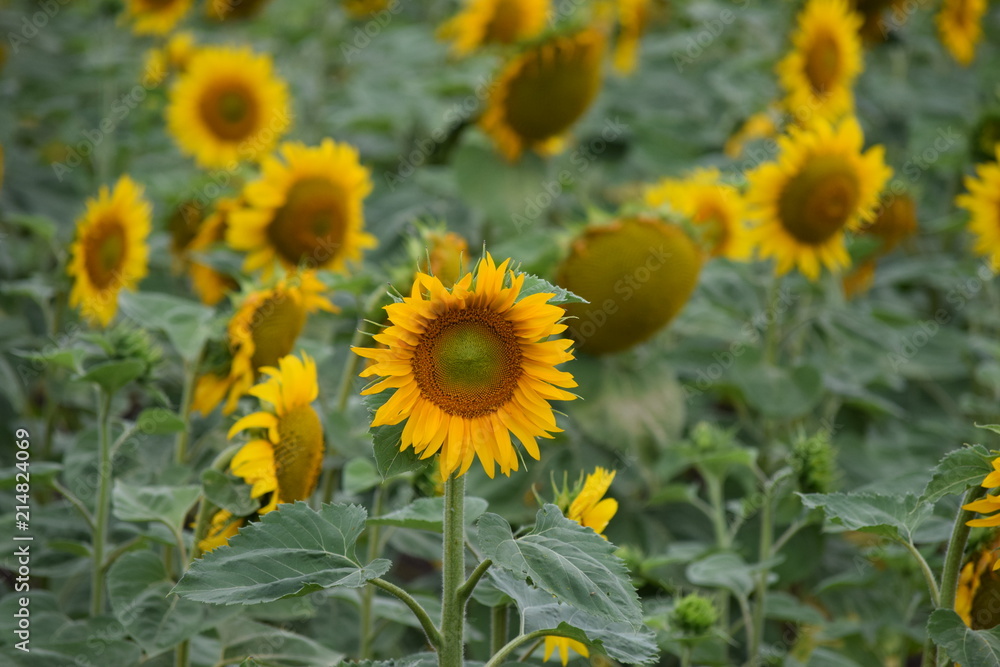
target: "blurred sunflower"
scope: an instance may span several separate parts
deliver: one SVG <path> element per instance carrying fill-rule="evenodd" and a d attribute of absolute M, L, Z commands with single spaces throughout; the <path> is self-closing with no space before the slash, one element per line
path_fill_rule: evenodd
<path fill-rule="evenodd" d="M 224 398 L 223 414 L 230 414 L 236 409 L 239 398 L 247 394 L 261 369 L 278 363 L 279 359 L 289 354 L 310 313 L 320 310 L 337 313 L 336 307 L 321 294 L 326 288 L 311 271 L 285 278 L 272 288 L 252 292 L 245 297 L 233 315 L 227 327 L 227 335 L 230 358 L 228 369 L 216 369 L 201 376 L 197 381 L 191 409 L 207 416 Z"/>
<path fill-rule="evenodd" d="M 767 139 L 777 136 L 780 132 L 778 122 L 775 117 L 774 111 L 770 109 L 750 115 L 727 140 L 723 149 L 726 156 L 733 159 L 739 158 L 748 143 L 761 139 Z"/>
<path fill-rule="evenodd" d="M 935 19 L 941 41 L 957 62 L 967 67 L 974 59 L 976 46 L 982 37 L 981 21 L 986 12 L 987 0 L 944 0 Z"/>
<path fill-rule="evenodd" d="M 567 518 L 590 528 L 603 537 L 604 530 L 617 511 L 618 503 L 614 498 L 604 498 L 617 472 L 596 466 L 594 473 L 588 475 L 582 487 L 568 508 Z M 589 649 L 582 643 L 568 638 L 548 636 L 545 639 L 545 650 L 543 660 L 547 662 L 558 648 L 559 658 L 564 666 L 568 664 L 570 649 L 585 657 L 589 657 Z"/>
<path fill-rule="evenodd" d="M 413 253 L 417 259 L 418 272 L 434 276 L 440 280 L 445 287 L 451 288 L 463 275 L 463 266 L 469 262 L 469 250 L 467 241 L 459 234 L 442 229 L 438 230 L 427 229 L 421 231 L 419 240 L 414 243 Z"/>
<path fill-rule="evenodd" d="M 352 348 L 356 353 L 376 362 L 361 372 L 362 377 L 381 376 L 385 379 L 364 389 L 363 396 L 395 388 L 395 392 L 375 414 L 372 427 L 404 423 L 400 449 L 412 447 L 423 459 L 440 452 L 439 463 L 442 477 L 466 473 L 477 454 L 487 476 L 494 477 L 496 463 L 504 475 L 519 469 L 518 455 L 509 437 L 512 432 L 533 459 L 541 458 L 536 437 L 550 438 L 558 429 L 549 400 L 571 400 L 576 396 L 559 388 L 576 387 L 572 375 L 554 367 L 573 358 L 570 339 L 546 339 L 565 330 L 562 308 L 546 303 L 554 294 L 538 293 L 518 299 L 526 275 L 508 270 L 510 259 L 497 267 L 488 253 L 473 272 L 465 274 L 449 291 L 437 277 L 418 273 L 409 297 L 385 307 L 391 325 L 373 338 L 388 349 Z"/>
<path fill-rule="evenodd" d="M 849 265 L 844 239 L 844 229 L 856 230 L 870 219 L 880 193 L 893 171 L 884 164 L 884 149 L 878 145 L 862 153 L 864 138 L 858 121 L 852 117 L 835 125 L 820 119 L 808 129 L 793 129 L 789 136 L 779 138 L 780 155 L 777 162 L 763 164 L 748 175 L 749 185 L 747 195 L 752 223 L 749 236 L 763 258 L 776 257 L 778 275 L 783 274 L 796 266 L 809 280 L 816 280 L 823 264 L 832 270 Z"/>
<path fill-rule="evenodd" d="M 796 117 L 818 117 L 833 120 L 851 112 L 854 106 L 852 84 L 863 68 L 859 31 L 864 20 L 848 6 L 846 0 L 810 0 L 799 16 L 796 29 L 792 36 L 793 50 L 776 66 L 780 82 L 786 93 L 785 106 Z"/>
<path fill-rule="evenodd" d="M 291 355 L 280 358 L 277 367 L 265 367 L 260 370 L 269 377 L 250 389 L 249 393 L 272 406 L 270 410 L 260 410 L 238 420 L 228 432 L 228 439 L 247 429 L 261 430 L 260 436 L 246 443 L 235 455 L 230 464 L 231 472 L 251 486 L 251 497 L 263 502 L 257 514 L 262 515 L 277 509 L 277 505 L 307 499 L 315 488 L 322 465 L 324 448 L 323 428 L 318 414 L 311 404 L 319 396 L 315 362 L 303 352 L 301 360 Z M 221 509 L 214 516 L 206 538 L 199 543 L 199 548 L 206 552 L 226 543 L 244 521 Z"/>
<path fill-rule="evenodd" d="M 193 34 L 186 31 L 173 33 L 164 46 L 150 49 L 147 53 L 144 69 L 144 80 L 154 86 L 159 86 L 171 73 L 181 73 L 185 70 L 190 59 L 197 50 Z"/>
<path fill-rule="evenodd" d="M 126 0 L 126 18 L 131 22 L 133 31 L 137 34 L 165 34 L 171 31 L 192 6 L 194 0 Z"/>
<path fill-rule="evenodd" d="M 976 237 L 974 251 L 978 254 L 989 258 L 994 271 L 1000 271 L 1000 164 L 996 161 L 976 165 L 976 176 L 966 176 L 964 181 L 967 192 L 955 198 L 956 204 L 970 213 L 969 227 Z M 1000 144 L 995 149 L 998 162 L 1000 160 Z"/>
<path fill-rule="evenodd" d="M 70 258 L 67 270 L 74 282 L 69 299 L 70 307 L 79 307 L 83 316 L 93 324 L 108 325 L 117 311 L 117 298 L 121 288 L 132 290 L 147 273 L 148 251 L 146 240 L 151 228 L 151 206 L 143 197 L 143 188 L 126 175 L 120 178 L 111 191 L 102 185 L 97 199 L 88 199 L 85 212 L 77 221 L 76 239 L 70 248 Z"/>
<path fill-rule="evenodd" d="M 969 555 L 960 572 L 954 608 L 968 627 L 974 630 L 989 629 L 1000 624 L 1000 616 L 993 602 L 1000 593 L 1000 576 L 995 572 L 997 560 L 996 550 L 1000 548 L 1000 532 L 994 530 L 977 545 L 971 546 Z"/>
<path fill-rule="evenodd" d="M 994 108 L 983 114 L 978 121 L 970 136 L 970 152 L 974 162 L 991 162 L 997 160 L 997 148 L 1000 144 L 1000 110 Z"/>
<path fill-rule="evenodd" d="M 621 74 L 631 74 L 635 69 L 637 63 L 640 41 L 648 26 L 653 12 L 653 0 L 616 0 L 618 19 L 618 33 L 614 48 L 612 60 L 614 68 Z"/>
<path fill-rule="evenodd" d="M 243 19 L 250 18 L 258 14 L 270 0 L 208 0 L 206 4 L 206 12 L 208 17 L 213 20 L 220 21 L 235 19 Z"/>
<path fill-rule="evenodd" d="M 992 516 L 967 521 L 966 524 L 971 527 L 999 527 L 1000 525 L 1000 504 L 1000 493 L 987 493 L 984 497 L 974 502 L 963 505 L 963 509 L 981 514 L 992 514 Z M 987 474 L 981 484 L 982 488 L 993 490 L 1000 488 L 1000 457 L 996 457 L 992 462 L 993 471 Z M 1000 561 L 994 564 L 994 569 L 1000 569 Z"/>
<path fill-rule="evenodd" d="M 597 29 L 587 29 L 570 36 L 556 37 L 531 47 L 507 63 L 498 75 L 480 122 L 483 130 L 491 136 L 499 151 L 510 161 L 516 160 L 527 147 L 543 155 L 557 153 L 563 148 L 565 134 L 591 104 L 601 87 L 601 66 L 605 43 L 603 35 Z"/>
<path fill-rule="evenodd" d="M 231 277 L 195 259 L 191 259 L 188 265 L 188 272 L 194 289 L 201 301 L 207 305 L 215 305 L 228 293 L 238 289 L 238 283 Z M 224 241 L 229 218 L 232 212 L 238 208 L 241 202 L 238 198 L 221 198 L 215 205 L 215 209 L 202 223 L 187 249 L 190 253 L 205 251 Z"/>
<path fill-rule="evenodd" d="M 580 349 L 590 354 L 599 355 L 623 351 L 648 339 L 668 324 L 687 302 L 697 283 L 703 259 L 702 252 L 681 227 L 650 218 L 624 218 L 607 225 L 590 227 L 572 244 L 570 252 L 555 273 L 557 283 L 590 302 L 566 304 L 566 312 L 573 318 L 570 333 Z"/>
<path fill-rule="evenodd" d="M 742 261 L 749 259 L 752 249 L 747 239 L 745 222 L 746 210 L 742 195 L 736 187 L 722 182 L 719 170 L 712 169 L 697 169 L 682 179 L 664 179 L 659 184 L 646 188 L 645 203 L 655 207 L 669 205 L 672 209 L 688 218 L 700 229 L 705 232 L 702 240 L 706 242 L 711 255 Z"/>
<path fill-rule="evenodd" d="M 890 32 L 889 25 L 885 18 L 887 12 L 892 11 L 892 27 L 901 27 L 909 17 L 909 13 L 905 7 L 906 0 L 850 0 L 850 7 L 863 17 L 863 23 L 859 31 L 865 43 L 870 44 L 887 41 Z"/>
<path fill-rule="evenodd" d="M 356 19 L 363 19 L 387 8 L 389 4 L 390 0 L 341 0 L 341 4 L 344 8 L 346 12 Z"/>
<path fill-rule="evenodd" d="M 552 0 L 467 0 L 463 9 L 440 27 L 437 33 L 438 38 L 452 42 L 452 53 L 457 56 L 465 56 L 486 45 L 499 44 L 511 44 L 537 36 L 545 29 Z"/>
<path fill-rule="evenodd" d="M 372 189 L 369 170 L 360 164 L 357 150 L 347 144 L 339 144 L 328 138 L 317 147 L 308 147 L 299 143 L 284 143 L 280 151 L 284 161 L 270 156 L 262 160 L 262 177 L 244 187 L 245 206 L 231 214 L 226 240 L 233 249 L 249 251 L 243 267 L 247 271 L 264 270 L 264 276 L 270 275 L 275 258 L 286 268 L 306 267 L 345 271 L 348 263 L 360 261 L 362 250 L 375 247 L 377 242 L 374 236 L 363 231 L 362 201 Z"/>
<path fill-rule="evenodd" d="M 171 88 L 167 113 L 167 126 L 184 153 L 194 156 L 198 165 L 206 168 L 225 167 L 270 151 L 290 124 L 290 112 L 286 85 L 274 72 L 270 55 L 256 55 L 248 48 L 203 47 L 187 62 L 187 69 Z"/>
<path fill-rule="evenodd" d="M 170 250 L 174 260 L 175 268 L 179 269 L 183 263 L 184 257 L 191 243 L 196 236 L 204 218 L 204 209 L 200 203 L 194 200 L 187 200 L 178 204 L 167 221 L 167 230 L 170 235 Z"/>
<path fill-rule="evenodd" d="M 916 232 L 918 226 L 915 203 L 910 195 L 904 193 L 893 197 L 883 206 L 879 207 L 877 215 L 872 223 L 860 230 L 865 235 L 876 237 L 881 243 L 874 253 L 843 277 L 843 286 L 845 294 L 849 298 L 868 290 L 873 283 L 878 259 L 889 253 L 902 241 Z"/>

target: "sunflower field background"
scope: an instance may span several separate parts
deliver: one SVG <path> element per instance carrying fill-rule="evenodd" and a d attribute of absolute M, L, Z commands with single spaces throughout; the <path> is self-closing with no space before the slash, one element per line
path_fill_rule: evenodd
<path fill-rule="evenodd" d="M 1000 5 L 980 0 L 93 0 L 0 0 L 0 527 L 0 663 L 14 665 L 317 665 L 604 664 L 850 666 L 1000 665 L 1000 499 L 1000 86 Z"/>

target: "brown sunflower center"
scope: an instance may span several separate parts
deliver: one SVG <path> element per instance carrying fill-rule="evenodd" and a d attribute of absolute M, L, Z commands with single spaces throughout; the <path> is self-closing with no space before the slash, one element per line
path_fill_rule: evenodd
<path fill-rule="evenodd" d="M 413 372 L 422 395 L 447 413 L 467 418 L 488 414 L 510 401 L 522 372 L 521 366 L 522 356 L 513 324 L 500 315 L 486 308 L 478 307 L 446 312 L 437 318 L 423 334 L 415 350 L 412 362 Z"/>
<path fill-rule="evenodd" d="M 820 33 L 815 39 L 807 51 L 805 59 L 805 71 L 813 90 L 817 93 L 827 93 L 834 87 L 839 75 L 841 64 L 841 56 L 838 44 L 832 35 L 825 33 Z"/>
<path fill-rule="evenodd" d="M 484 42 L 508 44 L 517 41 L 523 28 L 524 20 L 524 10 L 516 0 L 499 0 L 496 5 L 492 16 L 484 31 Z"/>
<path fill-rule="evenodd" d="M 509 81 L 505 106 L 506 122 L 517 134 L 528 142 L 541 142 L 561 135 L 586 111 L 600 87 L 600 61 L 597 44 L 560 41 L 535 51 L 532 59 L 526 62 L 519 73 Z"/>
<path fill-rule="evenodd" d="M 269 239 L 281 257 L 291 264 L 298 265 L 304 261 L 310 261 L 314 264 L 324 264 L 337 254 L 345 238 L 349 217 L 347 199 L 341 189 L 326 179 L 313 177 L 300 180 L 289 189 L 284 205 L 276 212 L 268 230 Z"/>
<path fill-rule="evenodd" d="M 813 159 L 796 175 L 787 182 L 780 196 L 778 207 L 782 226 L 798 241 L 812 245 L 820 245 L 842 229 L 856 210 L 860 193 L 860 184 L 855 170 L 841 156 L 821 156 Z"/>
<path fill-rule="evenodd" d="M 106 219 L 96 226 L 83 243 L 84 260 L 88 276 L 95 286 L 102 289 L 107 287 L 120 277 L 120 273 L 124 263 L 126 252 L 126 239 L 124 230 L 120 222 L 116 219 Z"/>
<path fill-rule="evenodd" d="M 275 467 L 278 484 L 278 494 L 280 502 L 290 502 L 307 498 L 313 491 L 320 471 L 323 453 L 323 434 L 321 422 L 315 410 L 309 405 L 302 405 L 290 411 L 279 418 L 278 431 L 280 442 L 274 446 Z"/>
<path fill-rule="evenodd" d="M 203 208 L 195 201 L 185 201 L 178 206 L 168 221 L 168 226 L 171 236 L 171 247 L 174 252 L 179 254 L 186 250 L 197 235 L 199 227 L 203 219 Z"/>
<path fill-rule="evenodd" d="M 251 362 L 255 370 L 265 366 L 276 366 L 279 359 L 291 352 L 295 342 L 305 323 L 306 317 L 305 308 L 297 301 L 287 294 L 279 292 L 263 301 L 254 311 L 249 323 L 250 331 L 254 344 L 254 351 Z"/>
<path fill-rule="evenodd" d="M 222 140 L 237 141 L 249 138 L 257 126 L 258 116 L 256 101 L 250 91 L 240 82 L 230 82 L 206 93 L 201 100 L 200 109 L 202 118 L 210 130 Z"/>

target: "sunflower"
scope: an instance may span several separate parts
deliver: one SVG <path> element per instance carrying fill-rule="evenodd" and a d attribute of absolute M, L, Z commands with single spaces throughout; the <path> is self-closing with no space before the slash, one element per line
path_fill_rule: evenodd
<path fill-rule="evenodd" d="M 238 285 L 233 278 L 204 263 L 192 259 L 188 265 L 188 272 L 194 289 L 201 301 L 207 305 L 215 305 L 228 293 L 236 289 Z M 240 206 L 239 198 L 222 198 L 215 205 L 215 210 L 202 223 L 186 249 L 190 252 L 203 252 L 224 241 L 230 214 Z"/>
<path fill-rule="evenodd" d="M 755 140 L 772 138 L 778 136 L 780 132 L 778 123 L 772 110 L 767 110 L 750 115 L 742 124 L 727 140 L 723 149 L 726 156 L 733 159 L 740 158 L 747 144 Z"/>
<path fill-rule="evenodd" d="M 221 21 L 233 19 L 244 19 L 253 17 L 259 13 L 269 0 L 209 0 L 206 4 L 206 12 L 209 18 L 217 21 Z"/>
<path fill-rule="evenodd" d="M 604 498 L 614 478 L 616 473 L 600 467 L 596 467 L 594 473 L 587 476 L 582 488 L 568 509 L 567 518 L 592 529 L 604 538 L 603 532 L 610 520 L 617 513 L 618 503 L 614 498 Z M 589 657 L 589 651 L 583 643 L 564 637 L 546 636 L 545 641 L 545 651 L 543 660 L 548 661 L 557 648 L 563 666 L 568 665 L 570 649 L 585 657 Z"/>
<path fill-rule="evenodd" d="M 251 487 L 251 497 L 263 502 L 257 514 L 262 515 L 277 509 L 277 505 L 307 499 L 313 492 L 322 466 L 324 447 L 323 428 L 318 414 L 311 404 L 319 394 L 315 362 L 303 352 L 302 359 L 290 355 L 280 358 L 278 367 L 265 367 L 260 370 L 269 377 L 252 388 L 249 393 L 272 406 L 272 410 L 261 410 L 241 418 L 229 429 L 228 438 L 232 439 L 239 432 L 252 429 L 261 436 L 248 441 L 236 454 L 230 464 L 231 473 L 241 478 Z M 207 536 L 198 546 L 204 551 L 209 551 L 227 542 L 243 522 L 227 511 L 221 509 L 213 518 Z"/>
<path fill-rule="evenodd" d="M 1000 616 L 992 602 L 1000 592 L 1000 576 L 995 572 L 997 560 L 996 550 L 1000 548 L 1000 532 L 994 530 L 977 545 L 970 548 L 970 554 L 960 572 L 954 607 L 956 611 L 968 627 L 974 630 L 989 629 L 1000 624 Z"/>
<path fill-rule="evenodd" d="M 1000 110 L 992 109 L 984 114 L 978 121 L 970 136 L 970 153 L 974 162 L 989 162 L 997 160 L 996 149 L 1000 144 Z"/>
<path fill-rule="evenodd" d="M 137 34 L 165 34 L 171 31 L 191 7 L 193 0 L 126 0 L 126 18 L 132 22 L 132 30 Z"/>
<path fill-rule="evenodd" d="M 619 27 L 612 60 L 614 67 L 620 74 L 631 74 L 636 68 L 640 40 L 648 26 L 652 12 L 652 0 L 617 0 L 618 20 Z"/>
<path fill-rule="evenodd" d="M 976 46 L 982 37 L 981 21 L 987 10 L 987 0 L 944 0 L 940 10 L 935 19 L 941 41 L 957 62 L 967 67 L 974 59 Z"/>
<path fill-rule="evenodd" d="M 588 108 L 601 87 L 601 65 L 605 44 L 604 36 L 597 29 L 587 29 L 570 36 L 557 37 L 531 47 L 506 64 L 496 78 L 496 85 L 492 88 L 480 123 L 483 130 L 491 136 L 499 151 L 510 161 L 516 160 L 526 147 L 544 155 L 559 152 L 569 129 Z"/>
<path fill-rule="evenodd" d="M 798 17 L 798 25 L 792 37 L 793 49 L 777 66 L 780 82 L 786 93 L 785 107 L 796 116 L 810 115 L 833 120 L 852 111 L 854 102 L 851 88 L 855 79 L 863 68 L 859 30 L 863 22 L 861 16 L 851 11 L 845 0 L 810 0 Z"/>
<path fill-rule="evenodd" d="M 390 0 L 341 0 L 341 3 L 346 12 L 356 19 L 363 19 L 368 17 L 387 8 L 389 5 Z"/>
<path fill-rule="evenodd" d="M 353 348 L 358 355 L 375 360 L 360 376 L 382 376 L 386 378 L 362 391 L 364 396 L 392 388 L 396 391 L 375 414 L 372 427 L 405 422 L 400 446 L 404 450 L 412 446 L 422 459 L 440 452 L 439 461 L 442 477 L 466 473 L 477 454 L 486 474 L 492 478 L 497 463 L 504 475 L 519 469 L 518 456 L 509 436 L 513 433 L 530 456 L 538 461 L 540 454 L 535 437 L 552 438 L 551 433 L 559 431 L 548 400 L 571 400 L 576 396 L 560 388 L 576 387 L 573 376 L 554 367 L 573 358 L 570 339 L 547 339 L 565 330 L 562 308 L 546 303 L 554 294 L 538 293 L 518 299 L 526 275 L 508 270 L 510 259 L 497 267 L 488 253 L 473 273 L 468 273 L 449 290 L 434 276 L 418 273 L 409 297 L 385 307 L 391 325 L 373 339 L 388 349 Z"/>
<path fill-rule="evenodd" d="M 546 26 L 551 0 L 467 0 L 462 11 L 442 25 L 437 34 L 439 39 L 452 41 L 452 52 L 457 56 L 465 56 L 486 45 L 497 44 L 511 44 L 538 36 Z"/>
<path fill-rule="evenodd" d="M 894 27 L 901 27 L 909 17 L 909 13 L 906 9 L 906 0 L 851 0 L 851 8 L 860 14 L 864 20 L 859 32 L 866 44 L 873 44 L 887 41 L 889 32 L 885 18 L 885 14 L 890 10 L 893 12 L 892 23 Z"/>
<path fill-rule="evenodd" d="M 167 222 L 167 230 L 170 235 L 170 250 L 175 259 L 175 264 L 180 264 L 190 245 L 196 236 L 204 218 L 204 209 L 200 203 L 194 200 L 186 200 L 177 205 Z"/>
<path fill-rule="evenodd" d="M 206 168 L 227 167 L 271 150 L 290 124 L 290 112 L 286 84 L 274 74 L 272 60 L 266 55 L 256 55 L 248 48 L 205 47 L 198 50 L 187 64 L 186 70 L 170 89 L 167 113 L 168 127 L 184 153 L 194 156 L 199 165 Z"/>
<path fill-rule="evenodd" d="M 240 397 L 248 393 L 261 369 L 275 364 L 290 352 L 310 313 L 320 310 L 337 313 L 335 306 L 321 294 L 326 288 L 311 271 L 285 278 L 274 287 L 252 292 L 246 296 L 232 317 L 227 328 L 227 340 L 231 358 L 228 369 L 209 372 L 199 378 L 195 390 L 191 409 L 208 415 L 225 397 L 224 414 L 231 414 L 235 409 Z"/>
<path fill-rule="evenodd" d="M 244 188 L 245 207 L 232 213 L 226 239 L 232 248 L 249 252 L 244 264 L 245 271 L 264 269 L 265 276 L 269 274 L 276 259 L 287 268 L 305 267 L 345 271 L 348 263 L 360 261 L 362 250 L 376 247 L 375 237 L 363 231 L 362 201 L 372 189 L 369 170 L 360 164 L 357 150 L 347 144 L 339 144 L 328 138 L 317 147 L 308 147 L 299 143 L 284 143 L 280 151 L 285 161 L 269 156 L 262 161 L 262 177 Z"/>
<path fill-rule="evenodd" d="M 722 182 L 720 172 L 716 169 L 697 169 L 683 179 L 665 179 L 658 184 L 647 189 L 645 193 L 646 204 L 658 207 L 667 204 L 674 210 L 688 218 L 705 233 L 704 237 L 712 255 L 740 261 L 747 260 L 752 252 L 747 240 L 745 222 L 746 216 L 744 199 L 736 187 Z"/>
<path fill-rule="evenodd" d="M 820 119 L 808 129 L 793 129 L 789 136 L 778 138 L 780 153 L 778 162 L 763 164 L 748 175 L 749 186 L 747 196 L 753 225 L 748 234 L 763 258 L 776 257 L 778 274 L 784 274 L 795 266 L 812 281 L 819 276 L 821 264 L 833 269 L 847 266 L 849 261 L 844 242 L 844 229 L 856 230 L 870 219 L 880 192 L 893 171 L 884 164 L 884 149 L 878 145 L 862 153 L 863 133 L 856 119 L 850 118 L 835 125 Z"/>
<path fill-rule="evenodd" d="M 412 253 L 417 261 L 418 273 L 424 273 L 437 277 L 445 287 L 451 288 L 464 274 L 463 267 L 469 260 L 469 250 L 467 241 L 459 234 L 445 230 L 423 229 L 420 233 L 420 238 L 412 243 Z"/>
<path fill-rule="evenodd" d="M 994 271 L 1000 271 L 1000 164 L 996 162 L 988 162 L 977 165 L 975 177 L 965 176 L 965 186 L 968 192 L 957 197 L 956 204 L 970 213 L 969 227 L 976 236 L 974 251 L 978 254 L 989 258 Z M 1000 144 L 995 148 L 998 161 L 1000 161 Z"/>
<path fill-rule="evenodd" d="M 983 514 L 992 514 L 992 516 L 966 521 L 967 525 L 971 527 L 995 527 L 1000 526 L 1000 513 L 995 513 L 1000 511 L 1000 493 L 991 494 L 987 493 L 983 498 L 962 506 L 963 509 Z M 996 457 L 992 462 L 993 471 L 986 475 L 981 484 L 982 488 L 992 490 L 1000 488 L 1000 457 Z M 1000 569 L 1000 561 L 994 564 L 994 569 Z"/>
<path fill-rule="evenodd" d="M 121 177 L 111 191 L 105 186 L 100 189 L 98 197 L 87 201 L 85 213 L 78 219 L 76 239 L 70 249 L 71 257 L 67 269 L 74 282 L 69 299 L 70 307 L 80 307 L 83 316 L 92 323 L 107 326 L 117 311 L 117 298 L 121 288 L 132 290 L 147 273 L 148 251 L 146 240 L 151 228 L 151 206 L 143 197 L 143 188 L 126 175 Z"/>
<path fill-rule="evenodd" d="M 144 70 L 144 81 L 153 86 L 158 86 L 166 79 L 169 74 L 183 72 L 191 58 L 197 50 L 193 34 L 186 31 L 174 33 L 163 47 L 148 50 Z"/>

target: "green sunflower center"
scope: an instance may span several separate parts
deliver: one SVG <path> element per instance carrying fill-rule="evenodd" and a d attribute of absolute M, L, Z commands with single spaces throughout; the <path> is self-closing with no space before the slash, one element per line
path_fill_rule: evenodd
<path fill-rule="evenodd" d="M 805 56 L 805 70 L 811 86 L 816 93 L 827 93 L 832 89 L 838 80 L 841 64 L 841 56 L 838 44 L 832 35 L 825 33 L 820 33 L 815 39 L 808 49 Z"/>
<path fill-rule="evenodd" d="M 117 279 L 121 278 L 120 273 L 123 266 L 126 252 L 126 239 L 124 230 L 117 219 L 109 219 L 100 223 L 92 232 L 84 242 L 84 260 L 88 276 L 94 285 L 101 289 L 108 287 Z"/>
<path fill-rule="evenodd" d="M 254 345 L 254 351 L 251 362 L 254 369 L 258 369 L 264 366 L 277 366 L 278 360 L 291 352 L 295 342 L 305 323 L 306 316 L 305 308 L 288 294 L 280 292 L 263 301 L 254 311 L 250 319 L 249 325 Z"/>
<path fill-rule="evenodd" d="M 471 308 L 446 312 L 437 318 L 426 330 L 415 350 L 412 365 L 415 378 L 423 396 L 449 414 L 469 418 L 488 414 L 510 401 L 522 372 L 521 365 L 522 357 L 518 340 L 512 323 L 500 315 L 486 308 Z"/>
<path fill-rule="evenodd" d="M 278 484 L 278 492 L 279 502 L 291 502 L 308 498 L 314 489 L 321 468 L 324 443 L 322 425 L 316 411 L 309 405 L 302 405 L 288 412 L 279 418 L 278 431 L 280 441 L 274 447 L 275 467 Z"/>
<path fill-rule="evenodd" d="M 257 126 L 258 117 L 256 101 L 250 91 L 239 83 L 229 83 L 207 92 L 201 100 L 200 107 L 202 119 L 211 131 L 219 138 L 228 141 L 240 141 L 250 138 Z"/>
<path fill-rule="evenodd" d="M 786 184 L 780 196 L 778 207 L 782 225 L 796 240 L 809 245 L 821 245 L 841 230 L 856 212 L 860 194 L 860 185 L 856 171 L 840 156 L 821 156 L 810 160 L 806 166 Z"/>
<path fill-rule="evenodd" d="M 278 253 L 287 263 L 297 266 L 304 262 L 314 266 L 327 264 L 340 250 L 346 236 L 349 218 L 347 199 L 342 189 L 327 179 L 313 177 L 297 181 L 287 192 L 285 203 L 276 213 L 267 231 L 270 241 Z"/>

